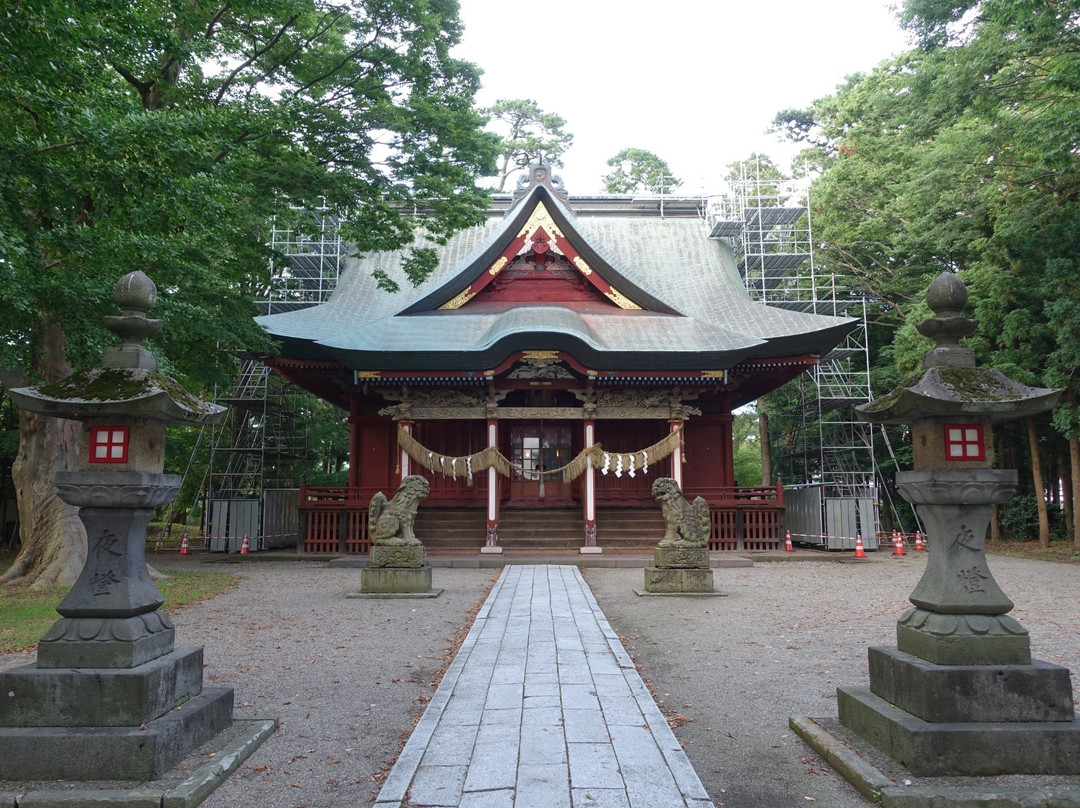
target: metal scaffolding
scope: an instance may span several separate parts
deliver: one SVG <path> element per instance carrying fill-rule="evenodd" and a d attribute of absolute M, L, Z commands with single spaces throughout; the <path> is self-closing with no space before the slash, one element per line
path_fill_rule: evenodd
<path fill-rule="evenodd" d="M 769 417 L 774 470 L 795 489 L 811 489 L 817 504 L 806 511 L 813 516 L 796 526 L 805 537 L 820 537 L 823 545 L 828 535 L 871 537 L 878 531 L 876 472 L 872 429 L 857 419 L 853 407 L 870 399 L 869 351 L 865 301 L 840 287 L 834 274 L 818 267 L 814 260 L 808 178 L 791 180 L 762 178 L 761 165 L 744 165 L 741 179 L 731 183 L 724 194 L 710 198 L 706 217 L 712 237 L 725 240 L 734 250 L 740 274 L 752 299 L 774 307 L 833 316 L 854 315 L 860 325 L 810 372 L 802 375 L 777 393 L 791 400 L 782 414 Z"/>
<path fill-rule="evenodd" d="M 286 503 L 299 484 L 298 471 L 309 452 L 306 422 L 299 411 L 305 394 L 270 370 L 253 354 L 239 353 L 237 385 L 226 394 L 217 398 L 217 403 L 229 406 L 229 413 L 214 429 L 206 480 L 207 500 L 204 529 L 210 549 L 238 552 L 242 535 L 259 536 L 264 547 L 290 543 L 289 526 L 291 512 Z M 256 303 L 262 314 L 278 313 L 308 307 L 328 300 L 338 280 L 345 255 L 345 246 L 338 233 L 338 217 L 325 208 L 308 213 L 290 210 L 289 221 L 273 221 L 269 241 L 274 253 L 264 290 Z"/>

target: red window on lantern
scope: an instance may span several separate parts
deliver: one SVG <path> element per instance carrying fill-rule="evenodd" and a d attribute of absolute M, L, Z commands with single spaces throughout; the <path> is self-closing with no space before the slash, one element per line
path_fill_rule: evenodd
<path fill-rule="evenodd" d="M 129 426 L 92 426 L 90 432 L 90 463 L 126 463 L 128 458 L 129 436 Z"/>
<path fill-rule="evenodd" d="M 984 437 L 984 428 L 982 424 L 945 424 L 945 460 L 950 461 L 982 461 L 986 459 L 986 453 Z"/>

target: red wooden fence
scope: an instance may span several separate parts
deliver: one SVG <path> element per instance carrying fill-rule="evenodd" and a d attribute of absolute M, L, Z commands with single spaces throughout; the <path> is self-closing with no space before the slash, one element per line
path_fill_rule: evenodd
<path fill-rule="evenodd" d="M 714 487 L 705 492 L 710 503 L 712 529 L 709 544 L 709 550 L 778 550 L 783 544 L 783 516 L 784 510 L 782 485 L 771 487 Z M 375 491 L 348 487 L 318 487 L 301 484 L 299 501 L 300 519 L 300 548 L 305 553 L 359 554 L 368 552 L 371 543 L 367 531 L 367 505 Z"/>

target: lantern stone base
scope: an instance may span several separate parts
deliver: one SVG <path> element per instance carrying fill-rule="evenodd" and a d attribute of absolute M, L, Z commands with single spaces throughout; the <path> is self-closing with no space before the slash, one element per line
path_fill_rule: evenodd
<path fill-rule="evenodd" d="M 173 650 L 175 631 L 170 620 L 163 610 L 159 609 L 145 614 L 124 618 L 60 618 L 46 633 L 39 642 L 37 664 L 38 668 L 132 668 L 152 661 Z"/>
<path fill-rule="evenodd" d="M 413 567 L 369 567 L 361 569 L 361 595 L 408 593 L 426 593 L 432 589 L 432 570 L 431 566 Z"/>
<path fill-rule="evenodd" d="M 0 759 L 0 780 L 114 780 L 118 779 L 151 780 L 161 776 L 194 749 L 228 728 L 232 724 L 233 688 L 214 687 L 205 689 L 190 699 L 181 699 L 157 718 L 131 726 L 66 726 L 0 727 L 0 746 L 5 750 Z M 91 678 L 100 673 L 90 669 L 74 673 Z"/>
<path fill-rule="evenodd" d="M 932 777 L 951 776 L 990 776 L 1008 774 L 1080 775 L 1080 722 L 1016 722 L 938 723 L 924 721 L 877 696 L 868 687 L 839 687 L 837 691 L 840 722 L 918 776 Z"/>
<path fill-rule="evenodd" d="M 700 569 L 688 568 L 662 569 L 653 567 L 644 569 L 644 590 L 649 593 L 712 593 L 714 589 L 713 572 L 711 568 Z"/>
<path fill-rule="evenodd" d="M 106 727 L 138 726 L 153 720 L 199 694 L 202 689 L 203 652 L 201 647 L 180 649 L 137 668 L 101 668 L 63 669 L 37 667 L 32 664 L 0 672 L 0 691 L 7 696 L 0 700 L 0 726 L 7 727 Z"/>
<path fill-rule="evenodd" d="M 899 650 L 939 665 L 1024 665 L 1031 662 L 1029 634 L 1018 621 L 1006 615 L 961 615 L 933 613 L 913 607 L 903 614 L 897 624 L 897 645 Z"/>
<path fill-rule="evenodd" d="M 938 665 L 892 648 L 870 648 L 869 652 L 870 686 L 837 688 L 840 723 L 919 776 L 985 776 L 1003 774 L 1080 774 L 1080 723 L 1075 720 L 1068 669 L 1039 661 L 1013 665 Z"/>

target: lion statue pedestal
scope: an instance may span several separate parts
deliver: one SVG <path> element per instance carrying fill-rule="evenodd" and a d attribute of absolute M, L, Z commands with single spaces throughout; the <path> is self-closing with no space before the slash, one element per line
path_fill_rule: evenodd
<path fill-rule="evenodd" d="M 707 545 L 711 529 L 708 503 L 699 496 L 690 504 L 683 495 L 676 480 L 665 477 L 656 480 L 652 488 L 653 497 L 661 503 L 665 524 L 665 534 L 654 551 L 654 567 L 645 569 L 645 592 L 655 594 L 713 594 L 713 577 Z"/>
<path fill-rule="evenodd" d="M 376 493 L 369 504 L 368 532 L 372 540 L 367 567 L 361 570 L 361 596 L 377 597 L 410 596 L 434 596 L 440 593 L 432 590 L 432 571 L 426 560 L 425 548 L 414 532 L 413 525 L 419 502 L 429 494 L 429 482 L 420 475 L 411 475 L 404 478 L 393 498 L 389 501 L 382 492 Z"/>

